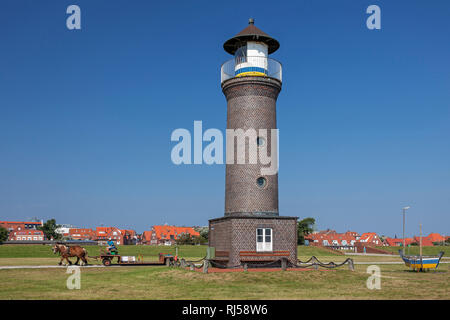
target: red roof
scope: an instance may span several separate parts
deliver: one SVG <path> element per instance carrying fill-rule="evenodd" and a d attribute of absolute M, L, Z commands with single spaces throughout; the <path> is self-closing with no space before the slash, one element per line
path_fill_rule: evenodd
<path fill-rule="evenodd" d="M 199 236 L 200 234 L 191 227 L 181 227 L 162 225 L 158 225 L 160 226 L 153 226 L 152 232 L 153 231 L 154 231 L 157 239 L 171 239 L 171 235 L 175 239 L 177 239 L 181 234 L 186 233 L 187 233 L 193 236 Z"/>
<path fill-rule="evenodd" d="M 437 233 L 430 233 L 426 238 L 432 242 L 440 242 L 445 241 L 445 237 L 444 237 L 441 235 Z"/>
<path fill-rule="evenodd" d="M 10 233 L 13 233 L 15 235 L 44 235 L 43 231 L 39 230 L 23 230 L 17 231 L 15 230 Z"/>
<path fill-rule="evenodd" d="M 422 237 L 422 246 L 433 246 L 432 240 L 431 242 L 429 239 Z M 420 244 L 420 237 L 415 236 L 414 238 L 414 242 L 417 242 L 415 243 Z"/>
<path fill-rule="evenodd" d="M 340 234 L 333 232 L 335 233 L 319 233 L 311 234 L 306 236 L 305 239 L 311 242 L 315 242 L 316 241 L 321 245 L 328 243 L 328 245 L 351 245 L 353 240 L 354 243 L 357 239 L 353 236 L 345 234 Z M 325 243 L 323 242 L 326 241 Z"/>
<path fill-rule="evenodd" d="M 144 231 L 142 236 L 142 240 L 149 241 L 151 240 L 152 232 L 153 231 Z"/>

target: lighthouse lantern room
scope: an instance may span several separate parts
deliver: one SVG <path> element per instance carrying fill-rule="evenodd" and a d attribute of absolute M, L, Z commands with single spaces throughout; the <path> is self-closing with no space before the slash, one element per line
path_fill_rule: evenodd
<path fill-rule="evenodd" d="M 259 76 L 272 77 L 281 81 L 281 64 L 277 61 L 269 58 L 269 54 L 275 52 L 280 46 L 277 40 L 274 39 L 256 27 L 254 25 L 254 19 L 249 19 L 249 26 L 243 30 L 234 37 L 225 42 L 224 47 L 225 51 L 235 56 L 234 59 L 227 61 L 222 67 L 222 82 L 230 78 L 246 76 Z"/>

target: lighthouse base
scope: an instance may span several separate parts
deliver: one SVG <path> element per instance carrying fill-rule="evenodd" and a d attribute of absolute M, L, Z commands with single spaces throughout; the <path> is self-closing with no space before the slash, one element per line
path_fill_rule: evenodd
<path fill-rule="evenodd" d="M 297 260 L 297 217 L 269 216 L 241 216 L 228 216 L 209 220 L 209 247 L 214 248 L 214 257 L 211 257 L 213 261 L 220 265 L 227 267 L 233 267 L 245 264 L 250 265 L 263 265 L 275 261 L 279 261 L 284 258 L 290 262 L 296 264 Z"/>

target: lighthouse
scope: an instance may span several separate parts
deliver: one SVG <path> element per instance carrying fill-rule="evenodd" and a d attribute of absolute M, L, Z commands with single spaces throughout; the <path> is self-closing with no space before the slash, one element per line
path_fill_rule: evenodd
<path fill-rule="evenodd" d="M 284 258 L 293 263 L 297 262 L 297 217 L 280 216 L 278 205 L 278 135 L 276 117 L 276 102 L 282 87 L 282 67 L 280 63 L 269 56 L 280 48 L 279 42 L 255 26 L 253 19 L 249 19 L 248 26 L 224 43 L 224 50 L 233 57 L 221 66 L 221 87 L 227 101 L 227 125 L 225 203 L 224 216 L 210 220 L 209 246 L 214 253 L 212 262 L 230 267 L 244 264 L 262 264 Z M 267 170 L 267 161 L 261 161 L 269 156 L 276 164 L 276 170 Z"/>

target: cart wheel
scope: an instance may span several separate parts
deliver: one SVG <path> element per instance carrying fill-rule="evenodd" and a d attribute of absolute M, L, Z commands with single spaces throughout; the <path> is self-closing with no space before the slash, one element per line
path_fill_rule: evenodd
<path fill-rule="evenodd" d="M 106 266 L 110 266 L 111 264 L 111 260 L 107 258 L 104 258 L 102 261 L 103 265 Z"/>

